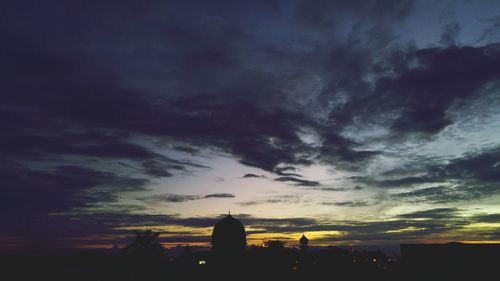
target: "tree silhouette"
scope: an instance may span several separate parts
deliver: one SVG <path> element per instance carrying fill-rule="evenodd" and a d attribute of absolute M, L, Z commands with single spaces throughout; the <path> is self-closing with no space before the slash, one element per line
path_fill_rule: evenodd
<path fill-rule="evenodd" d="M 160 232 L 154 232 L 150 229 L 148 229 L 143 232 L 135 232 L 136 236 L 131 244 L 127 245 L 123 250 L 124 253 L 130 256 L 144 258 L 158 258 L 162 256 L 164 249 L 160 242 L 159 237 Z"/>

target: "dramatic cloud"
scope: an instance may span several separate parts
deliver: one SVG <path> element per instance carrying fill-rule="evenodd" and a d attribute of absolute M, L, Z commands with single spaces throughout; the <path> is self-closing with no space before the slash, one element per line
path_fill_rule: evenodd
<path fill-rule="evenodd" d="M 451 123 L 445 112 L 456 102 L 476 95 L 481 86 L 488 82 L 498 79 L 500 72 L 500 49 L 498 45 L 491 45 L 482 48 L 466 47 L 435 48 L 418 50 L 411 54 L 407 54 L 406 68 L 410 66 L 410 62 L 419 66 L 401 71 L 395 78 L 383 78 L 378 81 L 376 91 L 380 100 L 376 101 L 384 107 L 393 106 L 391 111 L 397 110 L 401 115 L 394 120 L 392 130 L 399 133 L 421 132 L 426 133 L 437 133 Z"/>
<path fill-rule="evenodd" d="M 263 177 L 262 175 L 258 176 L 260 175 L 252 174 L 246 174 L 242 177 L 245 178 L 259 178 Z"/>
<path fill-rule="evenodd" d="M 330 203 L 325 203 L 323 204 L 328 205 L 332 204 L 336 206 L 345 207 L 360 207 L 369 206 L 371 203 L 367 201 L 342 201 L 338 202 Z"/>
<path fill-rule="evenodd" d="M 52 212 L 62 211 L 72 207 L 80 206 L 97 201 L 101 201 L 112 200 L 112 193 L 118 190 L 143 190 L 148 181 L 147 179 L 122 176 L 116 175 L 110 172 L 97 171 L 83 167 L 77 166 L 57 166 L 49 169 L 39 170 L 30 169 L 14 163 L 2 163 L 1 175 L 3 188 L 2 204 L 5 211 L 12 211 L 18 215 L 27 215 L 35 213 Z M 18 208 L 21 201 L 25 207 Z M 5 212 L 3 216 L 8 216 Z"/>
<path fill-rule="evenodd" d="M 458 217 L 465 216 L 479 224 L 494 221 L 496 210 L 493 206 L 500 194 L 500 99 L 500 45 L 498 35 L 500 5 L 443 2 L 399 0 L 307 1 L 160 1 L 57 1 L 8 2 L 0 13 L 0 128 L 0 168 L 3 228 L 11 237 L 54 235 L 59 228 L 62 236 L 125 235 L 130 227 L 175 225 L 195 229 L 162 229 L 170 235 L 168 241 L 209 241 L 196 231 L 214 225 L 223 209 L 243 208 L 249 214 L 240 216 L 255 234 L 330 230 L 317 241 L 396 241 L 446 237 L 498 239 L 498 230 L 482 227 L 483 237 L 467 231 Z M 262 212 L 279 219 L 260 219 Z M 353 211 L 346 214 L 331 212 L 339 209 Z M 226 205 L 210 204 L 221 199 Z"/>
<path fill-rule="evenodd" d="M 449 219 L 449 218 L 454 216 L 458 209 L 454 208 L 439 208 L 437 209 L 430 209 L 432 210 L 421 211 L 410 213 L 400 215 L 400 217 L 404 218 L 413 219 L 434 219 L 432 220 L 439 219 Z"/>
<path fill-rule="evenodd" d="M 293 183 L 296 185 L 301 186 L 319 186 L 320 184 L 319 182 L 315 181 L 306 180 L 298 178 L 292 177 L 286 176 L 288 177 L 279 177 L 274 180 L 277 181 Z"/>
<path fill-rule="evenodd" d="M 212 194 L 209 194 L 204 196 L 204 198 L 234 198 L 235 196 L 235 195 L 228 193 L 216 193 Z"/>
<path fill-rule="evenodd" d="M 0 201 L 3 210 L 0 216 L 8 231 L 20 235 L 39 235 L 46 227 L 67 228 L 70 221 L 62 219 L 54 219 L 50 214 L 62 212 L 77 208 L 89 207 L 95 204 L 114 201 L 116 192 L 145 190 L 148 180 L 141 178 L 136 178 L 116 175 L 110 172 L 97 171 L 79 166 L 57 166 L 50 169 L 38 170 L 30 169 L 14 163 L 2 163 L 0 175 L 2 179 L 2 194 Z M 71 228 L 63 231 L 71 232 Z"/>
<path fill-rule="evenodd" d="M 149 197 L 141 198 L 141 200 L 143 200 L 147 202 L 159 202 L 178 203 L 195 200 L 197 200 L 209 198 L 233 198 L 236 196 L 235 195 L 228 193 L 212 193 L 214 194 L 200 195 L 192 195 L 170 194 L 164 194 L 156 195 Z"/>
<path fill-rule="evenodd" d="M 449 164 L 442 168 L 436 171 L 437 176 L 456 178 L 456 179 L 471 180 L 490 183 L 496 183 L 500 182 L 500 147 L 487 150 L 475 155 L 469 155 L 464 157 L 451 160 Z"/>
<path fill-rule="evenodd" d="M 498 148 L 494 148 L 482 152 L 482 153 L 464 156 L 459 158 L 451 159 L 448 164 L 442 165 L 434 165 L 427 167 L 428 176 L 405 178 L 379 182 L 380 186 L 408 186 L 408 184 L 415 184 L 441 182 L 451 182 L 451 184 L 445 185 L 439 185 L 422 188 L 406 192 L 395 194 L 395 197 L 407 198 L 419 201 L 424 201 L 440 203 L 452 202 L 477 199 L 499 194 L 500 190 L 498 186 L 500 179 L 498 175 L 500 173 L 499 166 L 500 156 Z"/>
<path fill-rule="evenodd" d="M 300 197 L 292 195 L 283 195 L 281 196 L 265 198 L 257 200 L 239 202 L 238 204 L 241 206 L 245 206 L 245 207 L 258 205 L 265 204 L 270 204 L 291 203 L 296 203 L 300 202 Z"/>

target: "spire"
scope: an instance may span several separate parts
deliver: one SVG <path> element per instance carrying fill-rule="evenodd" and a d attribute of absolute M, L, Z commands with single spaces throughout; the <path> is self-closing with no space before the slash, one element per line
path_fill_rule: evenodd
<path fill-rule="evenodd" d="M 304 233 L 303 233 L 302 237 L 299 240 L 300 245 L 302 249 L 303 249 L 307 248 L 309 239 L 306 237 Z"/>

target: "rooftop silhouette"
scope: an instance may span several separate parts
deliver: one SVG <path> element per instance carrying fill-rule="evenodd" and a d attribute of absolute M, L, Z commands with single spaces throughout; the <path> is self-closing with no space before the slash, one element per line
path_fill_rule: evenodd
<path fill-rule="evenodd" d="M 0 257 L 0 263 L 5 266 L 4 274 L 15 275 L 17 280 L 30 280 L 44 278 L 55 280 L 137 280 L 175 278 L 186 280 L 197 280 L 204 278 L 249 280 L 266 277 L 291 280 L 304 280 L 319 279 L 328 276 L 336 279 L 345 278 L 352 280 L 418 280 L 431 277 L 444 279 L 465 277 L 475 278 L 495 274 L 497 261 L 500 256 L 500 244 L 466 244 L 458 243 L 436 244 L 401 244 L 401 256 L 391 256 L 379 251 L 356 250 L 351 247 L 332 246 L 328 247 L 311 247 L 305 233 L 297 240 L 299 247 L 286 247 L 283 240 L 268 240 L 261 246 L 247 246 L 245 226 L 230 214 L 215 224 L 211 237 L 212 249 L 197 250 L 185 245 L 183 254 L 176 256 L 169 255 L 161 245 L 160 233 L 149 230 L 138 232 L 129 245 L 119 250 L 115 247 L 110 252 L 81 252 L 71 256 L 56 256 L 22 257 L 6 256 Z"/>

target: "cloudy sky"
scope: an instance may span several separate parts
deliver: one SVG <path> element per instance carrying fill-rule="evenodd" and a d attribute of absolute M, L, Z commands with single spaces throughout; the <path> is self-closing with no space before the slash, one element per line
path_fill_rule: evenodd
<path fill-rule="evenodd" d="M 45 0 L 4 2 L 0 11 L 0 125 L 0 249 L 107 247 L 128 242 L 133 231 L 149 228 L 160 231 L 165 247 L 178 244 L 208 245 L 213 224 L 229 211 L 245 224 L 250 244 L 277 238 L 293 241 L 305 233 L 313 244 L 395 244 L 403 242 L 500 241 L 500 4 L 496 1 L 393 0 L 283 1 L 88 1 Z"/>

